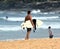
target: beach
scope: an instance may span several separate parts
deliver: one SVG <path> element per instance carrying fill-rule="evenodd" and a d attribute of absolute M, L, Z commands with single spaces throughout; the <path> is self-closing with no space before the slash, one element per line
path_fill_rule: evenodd
<path fill-rule="evenodd" d="M 0 41 L 0 49 L 59 49 L 60 47 L 59 43 L 60 45 L 60 38 L 55 38 L 51 39 L 47 38 L 39 38 L 41 39 L 36 39 L 24 40 L 13 40 L 9 41 L 11 40 L 7 41 Z"/>

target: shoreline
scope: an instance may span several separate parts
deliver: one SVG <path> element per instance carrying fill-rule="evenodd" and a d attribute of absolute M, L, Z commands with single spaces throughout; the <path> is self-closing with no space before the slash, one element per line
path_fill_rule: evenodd
<path fill-rule="evenodd" d="M 60 38 L 51 38 L 53 39 L 47 38 L 38 38 L 40 39 L 36 39 L 24 40 L 20 40 L 8 41 L 0 41 L 0 48 L 3 49 L 59 49 L 60 47 Z"/>
<path fill-rule="evenodd" d="M 20 38 L 22 39 L 10 39 L 0 40 L 0 42 L 3 41 L 1 42 L 5 42 L 16 41 L 25 41 L 25 38 Z M 31 38 L 27 40 L 35 40 L 46 39 L 51 39 L 48 37 L 46 38 Z M 59 37 L 57 37 L 53 38 L 55 37 L 51 38 L 52 39 L 60 39 Z"/>

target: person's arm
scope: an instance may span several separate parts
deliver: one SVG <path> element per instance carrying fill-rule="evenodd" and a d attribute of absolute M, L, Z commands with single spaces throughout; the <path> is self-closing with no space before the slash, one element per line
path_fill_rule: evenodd
<path fill-rule="evenodd" d="M 26 21 L 26 16 L 24 21 L 25 23 Z"/>

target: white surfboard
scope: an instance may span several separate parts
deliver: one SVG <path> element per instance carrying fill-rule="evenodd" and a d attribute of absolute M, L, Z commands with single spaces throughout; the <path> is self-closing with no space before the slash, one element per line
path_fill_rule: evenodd
<path fill-rule="evenodd" d="M 43 23 L 41 20 L 36 20 L 36 27 L 39 28 L 40 28 Z"/>
<path fill-rule="evenodd" d="M 28 21 L 24 22 L 21 23 L 21 27 L 24 28 L 33 28 L 32 24 L 31 23 L 29 19 Z M 40 28 L 40 26 L 44 23 L 40 20 L 36 20 L 36 28 Z"/>
<path fill-rule="evenodd" d="M 32 24 L 31 23 L 29 19 L 28 21 L 24 22 L 22 22 L 21 27 L 24 28 L 33 28 Z"/>

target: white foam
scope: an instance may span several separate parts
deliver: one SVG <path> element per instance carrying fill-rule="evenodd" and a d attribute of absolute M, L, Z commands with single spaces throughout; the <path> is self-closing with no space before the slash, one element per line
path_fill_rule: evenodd
<path fill-rule="evenodd" d="M 44 29 L 48 29 L 48 28 L 50 25 L 52 29 L 60 29 L 60 23 L 52 23 L 54 24 L 50 23 L 52 24 L 43 24 L 40 28 Z"/>
<path fill-rule="evenodd" d="M 4 19 L 4 20 L 11 21 L 24 21 L 25 17 L 8 17 L 8 19 L 5 18 L 7 17 L 0 17 Z M 59 16 L 53 16 L 47 17 L 43 16 L 45 17 L 31 17 L 34 19 L 39 19 L 44 20 L 55 19 L 59 18 Z"/>
<path fill-rule="evenodd" d="M 8 39 L 0 40 L 1 41 L 13 41 L 22 40 L 26 40 L 23 38 L 19 38 L 21 39 Z"/>
<path fill-rule="evenodd" d="M 8 18 L 7 20 L 4 16 L 3 18 L 4 20 L 13 21 L 24 21 L 24 17 L 8 17 Z"/>
<path fill-rule="evenodd" d="M 42 12 L 38 9 L 39 10 L 33 10 L 30 12 L 35 14 L 38 13 Z"/>
<path fill-rule="evenodd" d="M 23 28 L 21 26 L 17 26 L 17 25 L 14 26 L 14 25 L 0 25 L 0 31 L 19 31 L 19 30 L 23 30 Z M 53 29 L 60 29 L 60 23 L 57 22 L 56 23 L 50 23 L 50 24 L 43 23 L 39 28 L 42 28 L 42 29 L 48 29 L 48 26 L 51 26 L 51 28 L 53 28 Z M 37 27 L 38 28 L 38 27 Z M 26 30 L 26 29 L 25 30 Z"/>
<path fill-rule="evenodd" d="M 54 19 L 59 18 L 59 16 L 55 16 L 47 17 L 43 16 L 45 17 L 33 17 L 33 19 L 38 19 L 45 20 Z"/>
<path fill-rule="evenodd" d="M 50 14 L 47 12 L 42 12 L 44 13 L 40 12 L 40 14 Z"/>
<path fill-rule="evenodd" d="M 21 30 L 23 29 L 19 26 L 15 26 L 11 25 L 13 26 L 9 25 L 5 26 L 6 25 L 0 25 L 0 31 L 16 31 Z"/>
<path fill-rule="evenodd" d="M 44 15 L 51 14 L 55 14 L 55 12 L 40 12 L 40 14 L 46 14 Z"/>

